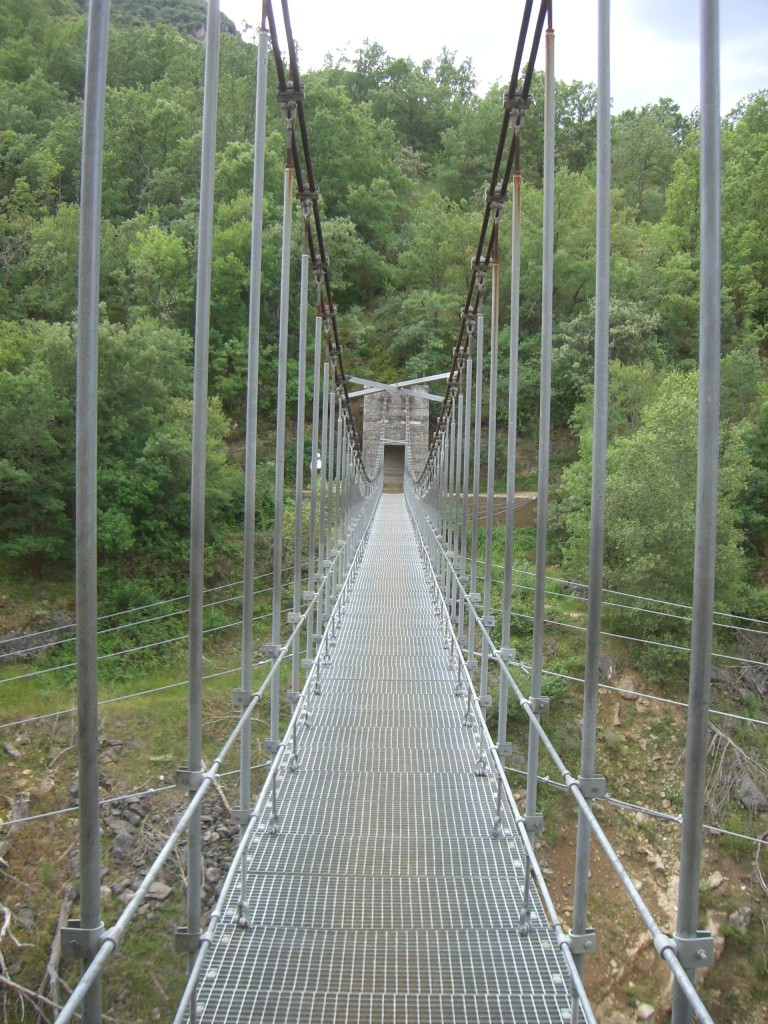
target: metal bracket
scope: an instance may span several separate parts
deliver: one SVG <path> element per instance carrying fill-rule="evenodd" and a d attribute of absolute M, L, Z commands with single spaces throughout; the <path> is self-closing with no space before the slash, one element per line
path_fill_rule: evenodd
<path fill-rule="evenodd" d="M 104 926 L 102 921 L 96 928 L 83 928 L 79 919 L 70 919 L 66 927 L 61 929 L 61 955 L 68 958 L 78 958 L 89 961 L 99 950 L 101 943 L 101 938 L 104 933 Z"/>
<path fill-rule="evenodd" d="M 489 629 L 494 627 L 496 623 L 496 616 L 485 616 L 481 621 L 484 626 Z"/>
<path fill-rule="evenodd" d="M 242 809 L 239 807 L 232 808 L 231 821 L 235 824 L 245 827 L 249 824 L 251 816 L 250 811 Z"/>
<path fill-rule="evenodd" d="M 511 111 L 523 112 L 529 109 L 533 104 L 533 96 L 524 97 L 518 93 L 511 94 L 507 92 L 503 96 L 504 105 L 504 109 Z"/>
<path fill-rule="evenodd" d="M 176 769 L 175 776 L 175 784 L 177 788 L 188 790 L 190 792 L 194 792 L 198 791 L 202 783 L 204 774 L 201 770 L 195 771 L 191 771 L 186 765 Z"/>
<path fill-rule="evenodd" d="M 319 199 L 319 188 L 311 189 L 306 187 L 301 190 L 297 190 L 297 197 L 301 202 L 305 202 L 305 201 L 313 203 Z"/>
<path fill-rule="evenodd" d="M 311 591 L 307 590 L 309 591 L 304 591 L 302 597 L 303 601 L 308 603 L 312 601 L 316 596 L 317 591 Z"/>
<path fill-rule="evenodd" d="M 478 604 L 482 599 L 482 595 L 476 592 L 472 592 L 467 595 L 468 600 L 473 604 Z"/>
<path fill-rule="evenodd" d="M 605 797 L 607 793 L 607 780 L 605 776 L 599 775 L 589 777 L 579 776 L 578 782 L 581 793 L 587 799 L 600 799 Z"/>
<path fill-rule="evenodd" d="M 500 658 L 504 664 L 508 665 L 516 661 L 516 648 L 501 648 L 498 652 Z"/>
<path fill-rule="evenodd" d="M 301 698 L 301 694 L 295 691 L 287 691 L 286 698 L 289 704 L 297 704 Z"/>
<path fill-rule="evenodd" d="M 286 622 L 290 625 L 296 625 L 300 622 L 302 618 L 302 614 L 300 612 L 288 611 L 286 614 Z"/>
<path fill-rule="evenodd" d="M 532 711 L 536 714 L 546 714 L 550 709 L 550 699 L 547 697 L 531 697 L 529 700 L 529 705 Z"/>
<path fill-rule="evenodd" d="M 314 664 L 314 660 L 309 658 L 302 658 L 300 664 L 302 669 L 308 670 L 312 668 Z"/>
<path fill-rule="evenodd" d="M 714 964 L 714 942 L 711 933 L 704 931 L 698 931 L 695 938 L 684 938 L 676 934 L 672 937 L 676 955 L 684 969 L 691 970 L 699 968 L 710 967 Z"/>
<path fill-rule="evenodd" d="M 200 948 L 201 932 L 190 932 L 184 927 L 179 927 L 175 934 L 175 949 L 177 953 L 194 954 Z"/>
<path fill-rule="evenodd" d="M 281 653 L 282 649 L 281 645 L 277 644 L 271 644 L 271 643 L 264 646 L 264 654 L 266 657 L 275 659 L 279 657 Z"/>
<path fill-rule="evenodd" d="M 255 692 L 238 689 L 231 692 L 231 699 L 232 703 L 235 707 L 244 708 L 250 705 L 251 701 L 257 696 Z"/>
<path fill-rule="evenodd" d="M 283 745 L 278 741 L 269 739 L 263 741 L 263 748 L 266 753 L 272 755 L 276 755 Z"/>
<path fill-rule="evenodd" d="M 490 695 L 485 695 L 477 698 L 477 703 L 480 708 L 486 709 L 492 706 L 492 699 Z"/>
<path fill-rule="evenodd" d="M 574 955 L 579 955 L 597 952 L 597 939 L 595 930 L 589 928 L 582 934 L 569 932 L 568 939 L 569 948 Z"/>
<path fill-rule="evenodd" d="M 298 89 L 294 87 L 293 83 L 289 81 L 286 85 L 286 89 L 277 91 L 278 102 L 284 107 L 297 104 L 304 101 L 304 89 L 302 85 Z"/>
<path fill-rule="evenodd" d="M 499 757 L 508 757 L 512 755 L 513 749 L 513 744 L 509 741 L 505 741 L 497 743 L 496 748 Z"/>
<path fill-rule="evenodd" d="M 529 834 L 536 834 L 541 833 L 544 829 L 544 817 L 542 813 L 536 813 L 534 814 L 527 814 L 524 818 L 524 823 L 526 830 Z"/>

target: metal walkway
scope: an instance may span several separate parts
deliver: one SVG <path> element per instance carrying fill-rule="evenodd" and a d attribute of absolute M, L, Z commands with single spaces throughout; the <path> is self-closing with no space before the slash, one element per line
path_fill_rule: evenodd
<path fill-rule="evenodd" d="M 492 1024 L 570 1020 L 568 975 L 541 907 L 535 902 L 531 932 L 522 936 L 517 928 L 524 886 L 524 855 L 509 820 L 498 839 L 491 836 L 496 810 L 496 779 L 476 774 L 477 735 L 464 722 L 464 702 L 454 692 L 455 669 L 443 645 L 443 620 L 431 596 L 402 494 L 382 498 L 311 717 L 296 771 L 282 770 L 278 834 L 270 834 L 270 809 L 266 808 L 248 853 L 248 902 L 252 925 L 246 929 L 237 924 L 239 891 L 233 893 L 202 972 L 197 1001 L 198 1022 L 364 1022 L 380 1024 L 455 1021 Z"/>

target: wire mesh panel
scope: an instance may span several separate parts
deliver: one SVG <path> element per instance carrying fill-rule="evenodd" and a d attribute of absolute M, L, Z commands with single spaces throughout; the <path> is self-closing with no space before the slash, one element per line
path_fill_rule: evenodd
<path fill-rule="evenodd" d="M 278 832 L 271 835 L 268 807 L 247 852 L 247 899 L 250 927 L 239 924 L 241 892 L 234 890 L 202 973 L 196 1013 L 200 1022 L 362 1022 L 384 1024 L 452 1021 L 476 1024 L 561 1024 L 571 1018 L 567 974 L 540 905 L 534 902 L 531 932 L 522 936 L 516 927 L 523 901 L 524 856 L 511 822 L 502 820 L 501 835 L 492 837 L 496 808 L 496 779 L 477 772 L 478 726 L 465 724 L 466 701 L 455 694 L 456 669 L 443 642 L 444 620 L 429 591 L 402 496 L 385 494 L 322 679 L 322 694 L 313 698 L 295 770 L 281 769 Z"/>

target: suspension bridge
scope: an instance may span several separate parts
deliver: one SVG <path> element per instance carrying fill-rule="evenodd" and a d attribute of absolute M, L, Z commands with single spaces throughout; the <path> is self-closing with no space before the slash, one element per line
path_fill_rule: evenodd
<path fill-rule="evenodd" d="M 545 729 L 548 701 L 542 691 L 548 487 L 554 200 L 554 15 L 550 1 L 524 3 L 480 232 L 451 366 L 445 375 L 394 384 L 350 377 L 344 365 L 288 5 L 265 3 L 258 36 L 245 502 L 242 671 L 234 699 L 242 717 L 212 765 L 204 768 L 201 751 L 203 562 L 208 332 L 219 30 L 218 2 L 208 4 L 198 259 L 191 511 L 188 762 L 176 775 L 189 796 L 187 808 L 119 920 L 105 927 L 100 902 L 96 566 L 96 432 L 101 162 L 109 9 L 102 0 L 90 4 L 83 145 L 78 355 L 77 530 L 78 719 L 80 768 L 80 915 L 61 934 L 64 952 L 83 961 L 83 975 L 57 1020 L 101 1021 L 101 976 L 182 834 L 188 846 L 187 922 L 175 941 L 188 960 L 188 981 L 176 1022 L 534 1022 L 596 1021 L 583 980 L 585 960 L 599 941 L 589 925 L 591 849 L 597 842 L 671 976 L 673 1023 L 713 1019 L 696 991 L 697 969 L 712 963 L 712 937 L 698 930 L 698 901 L 713 607 L 714 497 L 717 470 L 718 198 L 717 3 L 702 2 L 702 293 L 700 470 L 696 577 L 678 917 L 673 935 L 661 929 L 601 826 L 593 806 L 607 791 L 595 762 L 601 607 L 607 392 L 610 201 L 609 3 L 599 2 L 597 279 L 592 537 L 581 762 L 575 774 L 564 764 Z M 509 609 L 513 565 L 517 352 L 521 234 L 519 157 L 533 69 L 541 48 L 546 64 L 541 401 L 532 664 L 524 665 L 510 645 L 509 614 L 502 614 L 499 645 L 491 600 L 499 351 L 499 227 L 511 206 L 512 260 L 503 609 Z M 253 680 L 254 507 L 266 77 L 270 48 L 275 61 L 286 139 L 276 433 L 274 579 L 269 673 L 256 690 Z M 542 748 L 554 764 L 579 813 L 571 927 L 563 924 L 537 859 L 539 758 Z M 308 516 L 295 515 L 293 593 L 287 616 L 282 591 L 287 402 L 288 309 L 292 294 L 291 232 L 297 203 L 305 232 L 300 272 L 299 396 L 312 390 L 311 423 L 297 403 L 295 500 Z M 205 921 L 201 909 L 201 805 L 227 758 L 240 750 L 239 844 L 216 905 Z M 519 703 L 530 730 L 523 808 L 509 786 L 507 722 L 511 700 Z M 251 715 L 265 700 L 270 708 L 269 773 L 260 794 L 251 794 Z M 480 480 L 483 401 L 488 403 L 487 476 Z M 488 731 L 492 675 L 497 682 L 498 733 Z M 292 711 L 287 731 L 280 732 L 280 703 L 287 698 Z M 310 292 L 316 307 L 314 345 L 308 338 Z M 368 403 L 361 433 L 354 404 Z M 305 434 L 313 456 L 305 470 Z"/>

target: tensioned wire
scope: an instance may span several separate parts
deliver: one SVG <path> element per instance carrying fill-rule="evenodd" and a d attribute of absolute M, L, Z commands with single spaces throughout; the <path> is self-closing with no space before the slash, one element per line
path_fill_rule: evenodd
<path fill-rule="evenodd" d="M 677 825 L 681 825 L 681 816 L 635 804 L 606 795 L 593 797 L 594 801 L 637 813 L 641 813 L 657 819 L 664 820 Z M 702 827 L 711 834 L 728 836 L 750 842 L 758 846 L 768 846 L 768 838 L 759 837 L 735 832 L 705 823 Z M 549 777 L 538 775 L 538 782 L 563 792 L 568 792 L 568 786 Z M 525 778 L 527 772 L 505 765 L 505 771 Z"/>
<path fill-rule="evenodd" d="M 136 620 L 99 630 L 97 635 L 101 636 L 124 629 L 156 622 L 189 613 L 186 607 L 177 611 Z M 99 617 L 99 622 L 178 602 L 188 600 L 189 595 L 176 597 L 171 597 L 154 602 L 150 604 L 107 614 Z M 74 622 L 24 634 L 17 634 L 0 639 L 0 645 L 32 639 L 38 636 L 43 636 L 76 628 Z M 74 641 L 77 637 L 74 635 L 33 647 L 24 648 L 22 654 L 30 653 Z M 207 609 L 221 605 L 238 601 L 243 599 L 243 595 L 239 594 L 232 597 L 206 603 L 203 607 Z M 243 580 L 208 589 L 205 593 L 214 593 L 236 586 L 241 586 Z M 18 656 L 19 652 L 0 652 L 0 658 L 13 658 Z M 254 591 L 254 596 L 271 592 L 271 587 Z M 291 582 L 282 584 L 284 590 L 291 586 Z M 283 575 L 290 571 L 292 567 L 288 567 L 283 570 Z M 271 576 L 271 572 L 260 577 Z"/>
<path fill-rule="evenodd" d="M 101 807 L 160 794 L 171 791 L 178 791 L 179 787 L 175 783 L 166 786 L 154 787 L 106 798 L 100 801 L 99 806 Z M 66 808 L 62 808 L 29 816 L 14 818 L 4 821 L 0 821 L 0 829 L 31 823 L 79 811 L 79 805 L 74 805 Z M 217 780 L 234 776 L 239 776 L 241 770 L 237 769 L 227 772 L 220 772 L 216 775 Z M 250 771 L 255 772 L 269 767 L 270 762 L 265 762 L 251 766 Z"/>
<path fill-rule="evenodd" d="M 747 627 L 715 622 L 714 625 L 719 628 L 735 629 L 768 636 L 768 621 L 730 613 L 716 611 L 715 616 L 727 617 L 738 621 L 755 623 L 766 627 L 758 630 Z M 690 617 L 643 607 L 603 600 L 604 606 L 675 619 L 680 621 L 691 622 Z M 690 611 L 692 607 L 660 599 L 629 594 L 604 588 L 602 593 L 615 595 L 646 602 L 664 605 Z M 588 598 L 580 593 L 545 590 L 546 595 L 564 599 L 569 599 L 586 602 Z M 588 586 L 584 583 L 547 575 L 546 579 L 568 587 L 575 587 L 587 592 Z M 514 573 L 533 577 L 533 572 L 515 567 Z M 515 589 L 532 591 L 533 587 L 528 587 L 523 584 L 512 584 Z M 493 582 L 502 583 L 502 578 L 493 575 Z M 502 568 L 496 563 L 492 563 L 492 568 Z"/>

